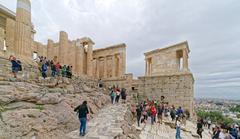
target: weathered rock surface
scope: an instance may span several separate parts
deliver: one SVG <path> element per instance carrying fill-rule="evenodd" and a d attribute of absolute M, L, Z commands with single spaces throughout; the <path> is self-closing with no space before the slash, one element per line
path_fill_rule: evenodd
<path fill-rule="evenodd" d="M 79 122 L 76 113 L 72 110 L 86 99 L 88 102 L 89 108 L 92 115 L 96 113 L 105 105 L 109 102 L 109 97 L 96 87 L 96 83 L 94 80 L 83 78 L 78 77 L 70 80 L 65 78 L 40 80 L 33 80 L 26 82 L 18 81 L 2 80 L 0 84 L 0 138 L 10 139 L 14 138 L 28 138 L 47 139 L 45 138 L 58 139 L 65 138 L 67 133 L 76 129 L 76 127 L 79 127 Z"/>

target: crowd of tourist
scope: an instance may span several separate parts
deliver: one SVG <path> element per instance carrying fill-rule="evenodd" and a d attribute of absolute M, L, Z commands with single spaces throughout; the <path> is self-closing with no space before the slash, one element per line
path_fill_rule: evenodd
<path fill-rule="evenodd" d="M 48 60 L 46 57 L 40 56 L 33 60 L 37 62 L 39 71 L 40 71 L 42 76 L 44 79 L 49 76 L 53 77 L 58 76 L 60 76 L 70 78 L 72 77 L 72 66 L 65 65 L 61 65 L 59 62 L 55 63 L 54 64 L 53 60 Z M 14 79 L 15 78 L 17 78 L 17 73 L 20 71 L 22 71 L 22 66 L 21 61 L 16 59 L 17 58 L 12 55 L 9 58 L 10 63 L 11 61 L 12 66 L 11 66 Z"/>
<path fill-rule="evenodd" d="M 113 85 L 112 87 L 109 87 L 109 95 L 111 99 L 111 102 L 112 104 L 119 103 L 120 98 L 121 98 L 123 103 L 126 103 L 126 96 L 127 98 L 126 89 L 124 88 L 120 89 L 117 85 L 117 87 Z"/>
<path fill-rule="evenodd" d="M 39 71 L 41 72 L 43 78 L 45 79 L 48 75 L 49 74 L 46 74 L 50 72 L 47 72 L 51 70 L 51 75 L 50 75 L 51 77 L 60 76 L 70 78 L 72 77 L 72 66 L 65 65 L 61 65 L 59 62 L 55 63 L 54 64 L 53 60 L 47 60 L 47 58 L 42 56 L 40 56 L 36 59 L 35 60 L 38 64 Z"/>
<path fill-rule="evenodd" d="M 163 96 L 162 95 L 160 100 L 148 100 L 148 99 L 142 102 L 138 103 L 136 107 L 132 106 L 132 111 L 133 115 L 136 115 L 137 119 L 137 123 L 139 127 L 142 123 L 147 123 L 148 121 L 153 125 L 158 123 L 160 126 L 163 122 L 163 117 L 170 118 L 176 125 L 176 139 L 180 139 L 180 128 L 182 124 L 186 125 L 187 114 L 183 111 L 182 107 L 178 107 L 177 110 L 174 105 L 170 106 L 169 106 L 168 102 L 165 102 L 165 97 Z"/>
<path fill-rule="evenodd" d="M 209 120 L 199 119 L 197 123 L 197 133 L 200 137 L 201 139 L 202 137 L 202 133 L 204 130 L 204 127 L 206 127 L 205 129 L 207 129 L 211 131 L 212 135 L 212 139 L 240 139 L 240 127 L 236 124 L 231 124 L 231 126 L 227 126 L 223 124 L 217 124 L 211 123 L 211 120 Z"/>

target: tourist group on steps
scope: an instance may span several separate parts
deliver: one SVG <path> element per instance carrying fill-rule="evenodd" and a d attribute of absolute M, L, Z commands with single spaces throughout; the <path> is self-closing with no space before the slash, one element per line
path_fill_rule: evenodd
<path fill-rule="evenodd" d="M 136 105 L 136 106 L 132 105 L 132 112 L 134 116 L 135 114 L 137 121 L 137 125 L 139 126 L 142 124 L 153 124 L 151 125 L 157 124 L 157 126 L 161 126 L 162 123 L 163 125 L 163 118 L 164 116 L 167 120 L 168 116 L 175 125 L 176 131 L 176 139 L 181 139 L 181 130 L 182 126 L 186 126 L 186 121 L 189 117 L 190 116 L 188 111 L 184 111 L 182 107 L 178 107 L 176 110 L 174 105 L 170 106 L 169 106 L 167 102 L 164 101 L 165 97 L 161 95 L 161 99 L 159 101 L 157 100 L 148 100 L 148 99 L 137 104 Z M 196 128 L 196 133 L 200 136 L 198 137 L 203 138 L 202 133 L 204 131 L 204 127 L 208 128 L 208 130 L 213 130 L 210 132 L 212 135 L 211 139 L 240 139 L 239 133 L 239 129 L 238 125 L 234 124 L 231 125 L 231 127 L 224 127 L 224 125 L 218 125 L 212 124 L 210 120 L 197 119 L 197 123 Z"/>
<path fill-rule="evenodd" d="M 67 65 L 61 65 L 59 62 L 55 63 L 51 60 L 47 60 L 47 58 L 42 56 L 40 56 L 33 60 L 36 62 L 37 62 L 39 71 L 40 72 L 43 79 L 44 79 L 49 76 L 49 77 L 53 77 L 60 76 L 70 78 L 72 77 L 72 68 L 74 67 Z M 15 56 L 11 55 L 9 58 L 10 63 L 11 61 L 12 67 L 12 73 L 14 78 L 17 78 L 17 73 L 20 71 L 22 71 L 22 67 L 21 62 L 20 60 L 17 60 Z"/>

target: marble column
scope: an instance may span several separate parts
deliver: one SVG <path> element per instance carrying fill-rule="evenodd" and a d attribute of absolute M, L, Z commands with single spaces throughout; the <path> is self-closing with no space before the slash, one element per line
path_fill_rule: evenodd
<path fill-rule="evenodd" d="M 75 65 L 77 67 L 75 67 L 77 75 L 83 75 L 83 60 L 84 50 L 82 46 L 78 43 L 76 45 L 76 50 Z"/>
<path fill-rule="evenodd" d="M 47 58 L 52 60 L 54 57 L 53 48 L 53 44 L 54 42 L 53 41 L 49 39 L 47 45 Z"/>
<path fill-rule="evenodd" d="M 123 69 L 124 71 L 123 62 L 123 53 L 120 53 L 119 56 L 119 77 L 122 77 L 124 73 L 124 72 Z"/>
<path fill-rule="evenodd" d="M 107 78 L 107 67 L 108 69 L 107 64 L 107 57 L 108 56 L 104 57 L 104 78 Z"/>
<path fill-rule="evenodd" d="M 149 60 L 145 59 L 145 76 L 148 76 L 148 61 Z"/>
<path fill-rule="evenodd" d="M 184 71 L 188 71 L 189 70 L 188 65 L 188 57 L 187 50 L 185 49 L 183 49 L 183 69 Z"/>
<path fill-rule="evenodd" d="M 92 58 L 93 52 L 93 47 L 91 43 L 88 43 L 88 47 L 87 51 L 88 49 L 87 54 L 87 75 L 91 77 L 92 75 L 92 64 L 93 56 Z"/>
<path fill-rule="evenodd" d="M 66 52 L 68 48 L 68 34 L 66 32 L 62 31 L 60 32 L 59 41 L 59 50 L 58 59 L 61 64 L 66 64 L 66 60 L 68 53 Z"/>
<path fill-rule="evenodd" d="M 112 78 L 116 77 L 116 66 L 115 59 L 115 55 L 112 55 Z"/>
<path fill-rule="evenodd" d="M 96 58 L 96 78 L 99 79 L 99 73 L 100 75 L 99 71 L 100 72 L 99 68 L 100 70 L 100 59 L 98 58 Z"/>

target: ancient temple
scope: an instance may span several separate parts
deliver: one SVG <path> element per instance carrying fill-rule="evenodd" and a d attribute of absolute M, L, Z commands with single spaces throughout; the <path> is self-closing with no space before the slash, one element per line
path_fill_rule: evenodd
<path fill-rule="evenodd" d="M 171 105 L 175 105 L 176 107 L 181 106 L 186 110 L 190 112 L 191 116 L 194 112 L 194 90 L 193 86 L 194 84 L 194 80 L 193 76 L 188 67 L 188 53 L 190 52 L 189 47 L 187 42 L 182 42 L 177 44 L 160 49 L 158 49 L 145 53 L 145 67 L 146 65 L 145 72 L 145 76 L 139 77 L 138 80 L 138 92 L 141 98 L 145 98 L 156 99 L 160 99 L 161 95 L 165 97 L 167 102 Z"/>

